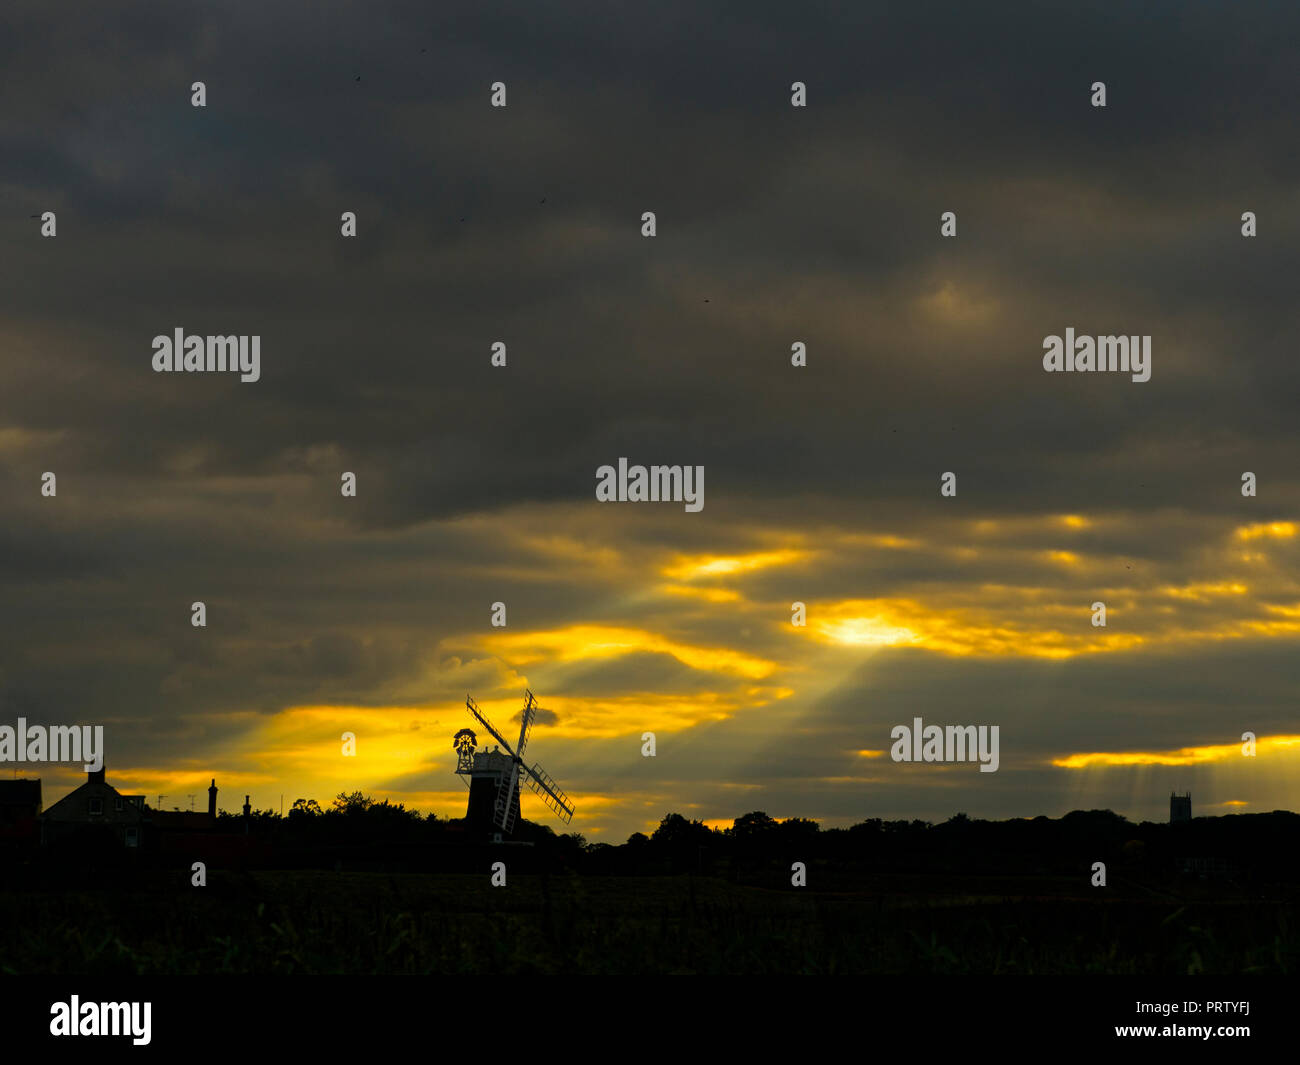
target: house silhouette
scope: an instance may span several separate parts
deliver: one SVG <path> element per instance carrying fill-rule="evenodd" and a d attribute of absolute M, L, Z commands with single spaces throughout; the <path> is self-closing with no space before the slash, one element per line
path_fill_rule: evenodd
<path fill-rule="evenodd" d="M 86 782 L 47 809 L 40 817 L 42 846 L 58 845 L 73 840 L 111 842 L 130 848 L 140 847 L 145 814 L 144 795 L 124 795 L 105 781 L 105 768 L 88 772 Z"/>

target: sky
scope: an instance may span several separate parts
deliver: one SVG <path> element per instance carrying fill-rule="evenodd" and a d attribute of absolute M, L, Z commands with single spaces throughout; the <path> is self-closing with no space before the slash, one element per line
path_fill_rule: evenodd
<path fill-rule="evenodd" d="M 1172 4 L 833 5 L 652 3 L 322 3 L 308 18 L 291 5 L 17 3 L 0 15 L 0 722 L 104 725 L 109 783 L 185 809 L 216 778 L 223 810 L 358 791 L 450 817 L 466 807 L 452 746 L 469 694 L 512 740 L 526 688 L 544 706 L 527 751 L 574 800 L 572 831 L 615 844 L 673 811 L 720 826 L 751 810 L 845 826 L 868 818 L 1029 817 L 1106 807 L 1133 819 L 1167 819 L 1170 791 L 1192 791 L 1195 814 L 1299 809 L 1300 480 L 1295 349 L 1300 8 Z M 261 337 L 261 377 L 153 372 L 153 338 L 175 331 Z M 893 761 L 891 729 L 920 717 L 926 724 L 999 726 L 1000 767 Z M 596 470 L 619 461 L 704 466 L 704 505 L 597 501 Z M 1151 376 L 1043 372 L 1045 336 L 1150 335 Z M 41 766 L 47 807 L 84 778 L 76 766 Z M 523 816 L 567 830 L 525 792 Z M 357 237 L 341 236 L 341 212 L 356 212 Z M 792 82 L 807 84 L 807 107 L 791 107 Z"/>

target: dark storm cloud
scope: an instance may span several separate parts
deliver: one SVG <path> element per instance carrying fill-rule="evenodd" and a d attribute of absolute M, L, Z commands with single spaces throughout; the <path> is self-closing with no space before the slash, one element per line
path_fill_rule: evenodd
<path fill-rule="evenodd" d="M 661 695 L 684 694 L 697 690 L 699 682 L 699 675 L 669 654 L 629 654 L 613 662 L 592 664 L 584 663 L 571 667 L 555 667 L 553 683 L 557 690 L 578 689 L 594 698 L 606 697 L 629 690 L 654 692 Z"/>
<path fill-rule="evenodd" d="M 1218 432 L 1258 436 L 1254 457 L 1280 465 L 1297 457 L 1281 431 L 1291 370 L 1281 344 L 1296 147 L 1280 122 L 1298 79 L 1282 45 L 1297 16 L 1280 12 L 1270 31 L 1168 6 L 1144 20 L 1104 9 L 915 12 L 881 7 L 823 22 L 808 12 L 569 9 L 543 18 L 525 6 L 433 16 L 420 7 L 337 5 L 307 39 L 284 13 L 177 10 L 159 21 L 140 13 L 113 28 L 111 59 L 92 47 L 102 15 L 92 8 L 41 64 L 12 37 L 8 109 L 9 182 L 33 208 L 66 203 L 57 242 L 25 239 L 5 284 L 15 330 L 60 327 L 12 370 L 45 401 L 15 414 L 32 429 L 76 422 L 58 457 L 105 469 L 162 467 L 169 450 L 123 428 L 123 410 L 212 472 L 274 472 L 295 448 L 332 445 L 372 474 L 370 520 L 402 522 L 524 499 L 585 497 L 596 465 L 628 450 L 708 465 L 717 494 L 785 494 L 795 486 L 898 498 L 960 454 L 984 496 L 1005 505 L 1106 489 L 1120 503 L 1139 501 L 1110 469 L 1151 436 L 1189 446 L 1201 427 L 1189 402 L 1214 380 Z M 1038 367 L 1043 334 L 1087 323 L 1156 335 L 1153 383 L 1047 378 Z M 254 387 L 150 374 L 148 338 L 174 327 L 264 335 L 264 379 Z M 974 277 L 1004 311 L 991 325 L 927 331 L 908 319 L 908 301 Z M 1148 494 L 1195 497 L 1203 467 L 1158 459 Z M 1180 385 L 1197 334 L 1175 324 L 1221 311 L 1193 384 Z M 1265 218 L 1262 237 L 1244 247 L 1235 222 L 1246 201 Z M 39 53 L 52 34 L 37 10 L 13 18 Z M 96 386 L 82 391 L 48 370 L 54 349 Z M 494 375 L 485 362 L 492 338 L 511 344 L 511 369 Z M 958 210 L 961 236 L 950 246 L 936 237 L 939 210 Z M 813 363 L 800 375 L 787 367 L 790 338 L 808 341 Z M 344 243 L 335 229 L 341 209 L 359 211 L 362 238 Z M 1104 112 L 1086 106 L 1090 80 L 1107 79 L 1113 102 Z M 504 112 L 487 108 L 487 84 L 502 78 L 514 95 Z M 788 107 L 788 83 L 807 80 L 813 105 L 804 113 Z M 662 233 L 652 244 L 636 235 L 641 210 L 657 210 Z M 188 83 L 207 80 L 211 106 L 189 108 Z M 32 236 L 27 218 L 9 220 L 6 237 Z M 754 302 L 780 302 L 754 322 Z"/>

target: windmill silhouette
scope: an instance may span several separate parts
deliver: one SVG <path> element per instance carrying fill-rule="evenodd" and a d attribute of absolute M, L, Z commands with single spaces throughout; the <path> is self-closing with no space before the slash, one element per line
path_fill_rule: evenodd
<path fill-rule="evenodd" d="M 522 758 L 539 707 L 532 692 L 527 690 L 518 741 L 514 749 L 482 713 L 469 695 L 466 699 L 467 709 L 497 742 L 502 750 L 474 752 L 478 740 L 470 729 L 462 729 L 453 740 L 458 756 L 456 773 L 470 778 L 470 791 L 467 818 L 470 824 L 480 828 L 493 828 L 501 835 L 511 835 L 520 816 L 519 785 L 521 778 L 566 825 L 573 819 L 574 807 L 556 783 L 538 764 L 527 765 Z"/>

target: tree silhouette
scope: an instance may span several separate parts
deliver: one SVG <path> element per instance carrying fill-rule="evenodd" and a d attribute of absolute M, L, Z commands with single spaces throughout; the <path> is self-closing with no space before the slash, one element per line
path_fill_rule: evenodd
<path fill-rule="evenodd" d="M 732 829 L 727 830 L 738 839 L 751 839 L 760 837 L 775 830 L 778 823 L 763 811 L 755 811 L 744 815 L 734 820 Z"/>
<path fill-rule="evenodd" d="M 651 842 L 672 849 L 712 843 L 713 832 L 700 821 L 688 819 L 677 813 L 670 813 L 663 818 L 651 837 Z"/>
<path fill-rule="evenodd" d="M 801 818 L 789 818 L 779 824 L 776 834 L 785 847 L 796 846 L 804 846 L 815 840 L 820 832 L 820 824 L 813 820 Z"/>
<path fill-rule="evenodd" d="M 355 791 L 351 793 L 340 793 L 333 802 L 334 810 L 339 813 L 346 815 L 352 815 L 363 814 L 375 804 L 373 800 L 359 791 Z"/>

